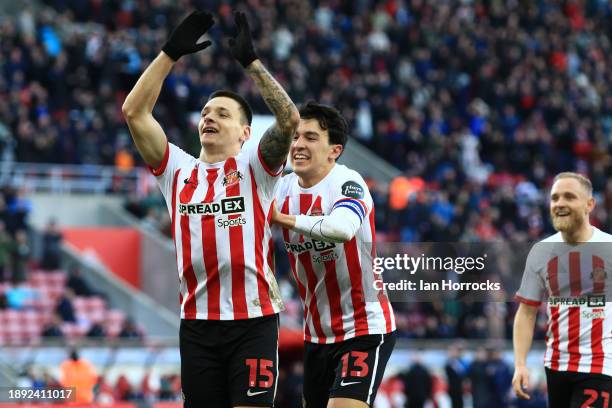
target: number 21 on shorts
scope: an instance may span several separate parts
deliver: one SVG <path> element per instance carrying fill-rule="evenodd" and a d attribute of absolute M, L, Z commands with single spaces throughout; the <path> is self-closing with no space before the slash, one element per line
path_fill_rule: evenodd
<path fill-rule="evenodd" d="M 590 408 L 591 404 L 595 403 L 598 399 L 599 393 L 597 390 L 591 389 L 584 389 L 584 395 L 588 397 L 588 400 L 583 403 L 581 408 Z M 610 395 L 608 392 L 602 391 L 601 396 L 603 403 L 602 408 L 609 408 L 610 399 Z"/>

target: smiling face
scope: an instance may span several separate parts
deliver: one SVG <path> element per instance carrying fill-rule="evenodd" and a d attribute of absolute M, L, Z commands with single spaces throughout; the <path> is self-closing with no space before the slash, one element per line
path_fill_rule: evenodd
<path fill-rule="evenodd" d="M 290 150 L 290 159 L 291 165 L 294 171 L 300 178 L 307 179 L 315 184 L 330 171 L 342 151 L 342 145 L 329 143 L 329 134 L 327 130 L 322 129 L 317 119 L 301 119 L 293 139 Z"/>
<path fill-rule="evenodd" d="M 242 143 L 250 138 L 250 128 L 245 121 L 239 103 L 233 99 L 228 97 L 219 96 L 209 100 L 201 111 L 201 117 L 198 124 L 198 133 L 202 147 L 206 149 L 225 150 L 230 152 L 239 151 Z"/>
<path fill-rule="evenodd" d="M 557 180 L 552 186 L 550 200 L 550 213 L 553 225 L 556 231 L 572 234 L 588 223 L 589 214 L 593 210 L 595 203 L 594 199 L 590 193 L 577 179 L 568 177 Z"/>

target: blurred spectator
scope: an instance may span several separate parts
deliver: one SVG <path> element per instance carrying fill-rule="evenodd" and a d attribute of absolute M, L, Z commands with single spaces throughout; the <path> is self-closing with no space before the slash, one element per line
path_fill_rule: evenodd
<path fill-rule="evenodd" d="M 31 252 L 30 246 L 28 242 L 28 237 L 26 231 L 22 229 L 16 231 L 15 236 L 15 241 L 12 256 L 12 275 L 11 280 L 14 284 L 22 282 L 26 280 L 26 265 L 30 258 Z"/>
<path fill-rule="evenodd" d="M 412 365 L 408 371 L 402 373 L 398 376 L 404 386 L 404 392 L 407 400 L 405 406 L 407 408 L 424 408 L 426 402 L 432 398 L 432 386 L 433 384 L 431 375 L 427 368 L 423 364 L 418 353 L 416 353 Z"/>
<path fill-rule="evenodd" d="M 17 380 L 17 386 L 20 387 L 27 388 L 31 388 L 34 381 L 35 376 L 33 372 L 32 367 L 27 367 L 25 368 L 19 372 Z"/>
<path fill-rule="evenodd" d="M 7 297 L 5 293 L 0 292 L 0 310 L 4 310 L 8 308 L 9 306 Z"/>
<path fill-rule="evenodd" d="M 62 317 L 58 313 L 54 313 L 52 316 L 50 321 L 44 326 L 42 331 L 41 336 L 46 339 L 60 339 L 65 338 L 61 328 L 62 321 Z"/>
<path fill-rule="evenodd" d="M 94 395 L 93 391 L 97 381 L 97 374 L 94 366 L 87 360 L 80 357 L 78 351 L 74 349 L 70 351 L 69 359 L 65 360 L 60 367 L 61 378 L 60 382 L 63 387 L 75 387 L 76 391 L 76 397 L 75 402 L 82 404 L 91 404 L 94 399 Z"/>
<path fill-rule="evenodd" d="M 163 401 L 164 400 L 175 400 L 178 392 L 180 392 L 180 376 L 176 375 L 163 375 L 160 380 L 160 384 L 159 399 Z"/>
<path fill-rule="evenodd" d="M 68 278 L 66 283 L 66 287 L 72 289 L 72 290 L 76 296 L 81 296 L 88 297 L 92 296 L 97 295 L 97 292 L 94 292 L 84 279 L 81 274 L 81 270 L 77 265 L 73 265 L 70 269 Z"/>
<path fill-rule="evenodd" d="M 282 377 L 279 371 L 279 390 L 284 390 L 277 397 L 276 403 L 278 406 L 291 407 L 297 407 L 302 406 L 303 371 L 303 365 L 302 361 L 296 361 L 291 364 L 289 364 L 282 368 Z"/>
<path fill-rule="evenodd" d="M 448 353 L 448 358 L 445 367 L 444 366 L 448 385 L 448 394 L 451 400 L 452 408 L 463 408 L 463 393 L 467 371 L 467 364 L 463 359 L 461 346 L 456 344 L 449 346 Z"/>
<path fill-rule="evenodd" d="M 104 338 L 107 336 L 107 332 L 103 321 L 95 321 L 91 326 L 87 332 L 85 337 L 92 338 Z"/>
<path fill-rule="evenodd" d="M 0 222 L 0 281 L 7 280 L 8 276 L 7 276 L 10 265 L 11 257 L 15 244 L 13 238 L 9 234 L 5 227 L 4 222 Z"/>
<path fill-rule="evenodd" d="M 76 323 L 76 316 L 73 303 L 75 295 L 72 289 L 66 288 L 57 303 L 55 310 L 61 317 L 64 322 Z"/>
<path fill-rule="evenodd" d="M 503 361 L 499 349 L 495 348 L 489 348 L 487 351 L 487 373 L 489 377 L 490 386 L 493 391 L 493 406 L 496 407 L 506 406 L 509 402 L 508 398 L 513 374 L 508 364 Z"/>
<path fill-rule="evenodd" d="M 125 375 L 122 374 L 118 377 L 116 385 L 116 390 L 115 395 L 117 396 L 117 400 L 122 401 L 130 401 L 136 399 L 136 394 L 131 384 Z"/>
<path fill-rule="evenodd" d="M 143 336 L 142 332 L 138 328 L 131 317 L 127 317 L 123 322 L 122 326 L 118 335 L 119 338 L 125 339 L 129 339 L 142 340 Z"/>
<path fill-rule="evenodd" d="M 498 407 L 507 406 L 508 402 L 508 396 L 511 385 L 512 373 L 509 366 L 502 360 L 500 352 L 494 348 L 488 348 L 480 347 L 476 351 L 474 360 L 470 367 L 468 375 L 471 382 L 472 393 L 474 404 L 474 408 Z"/>
<path fill-rule="evenodd" d="M 6 227 L 9 232 L 14 235 L 17 231 L 26 229 L 27 216 L 32 211 L 32 203 L 26 195 L 26 191 L 23 189 L 16 189 L 6 185 L 3 190 L 3 194 L 6 204 L 6 208 L 8 217 L 6 221 L 7 223 Z"/>
<path fill-rule="evenodd" d="M 116 401 L 115 394 L 113 387 L 109 384 L 103 376 L 100 377 L 96 386 L 97 391 L 96 394 L 96 402 L 102 405 L 110 405 Z"/>
<path fill-rule="evenodd" d="M 62 236 L 59 230 L 55 219 L 50 219 L 42 235 L 42 253 L 41 268 L 44 270 L 56 270 L 60 268 L 61 252 Z"/>

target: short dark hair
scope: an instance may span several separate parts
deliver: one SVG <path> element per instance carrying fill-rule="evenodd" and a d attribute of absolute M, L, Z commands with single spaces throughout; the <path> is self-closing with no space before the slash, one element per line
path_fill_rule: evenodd
<path fill-rule="evenodd" d="M 208 101 L 214 98 L 219 97 L 226 97 L 234 100 L 239 103 L 242 111 L 243 117 L 246 121 L 250 127 L 252 120 L 252 110 L 250 106 L 246 100 L 238 94 L 232 91 L 226 90 L 217 90 L 210 94 L 207 100 Z"/>
<path fill-rule="evenodd" d="M 340 144 L 344 148 L 348 140 L 348 126 L 347 122 L 339 111 L 331 106 L 325 105 L 313 101 L 309 101 L 300 107 L 299 111 L 301 119 L 316 119 L 318 122 L 321 128 L 328 131 L 330 144 Z"/>

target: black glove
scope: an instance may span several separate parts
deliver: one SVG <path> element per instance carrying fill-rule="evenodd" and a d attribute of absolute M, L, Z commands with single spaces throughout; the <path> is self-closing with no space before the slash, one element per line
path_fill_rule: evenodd
<path fill-rule="evenodd" d="M 253 47 L 249 24 L 246 17 L 245 13 L 241 12 L 234 12 L 234 18 L 237 29 L 237 34 L 234 38 L 230 38 L 228 41 L 231 53 L 236 60 L 245 68 L 258 58 Z"/>
<path fill-rule="evenodd" d="M 213 15 L 205 11 L 195 11 L 190 14 L 174 29 L 169 38 L 161 49 L 176 62 L 181 56 L 199 51 L 211 45 L 211 41 L 205 41 L 201 43 L 196 43 L 198 39 L 214 25 Z"/>

